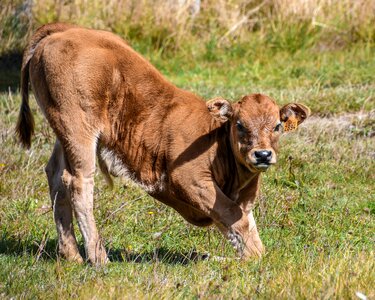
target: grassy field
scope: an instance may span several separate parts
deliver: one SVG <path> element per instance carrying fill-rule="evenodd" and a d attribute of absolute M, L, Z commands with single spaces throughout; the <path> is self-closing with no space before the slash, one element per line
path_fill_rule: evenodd
<path fill-rule="evenodd" d="M 349 49 L 322 52 L 315 49 L 300 51 L 291 56 L 288 52 L 256 51 L 251 49 L 238 55 L 217 51 L 210 60 L 203 54 L 198 54 L 193 61 L 182 52 L 167 60 L 154 52 L 143 52 L 173 83 L 209 98 L 220 95 L 235 101 L 242 94 L 259 91 L 270 94 L 280 102 L 299 101 L 311 106 L 314 115 L 296 132 L 283 137 L 279 164 L 265 174 L 256 213 L 261 237 L 267 249 L 263 259 L 246 262 L 236 261 L 234 252 L 214 228 L 200 229 L 188 224 L 173 210 L 157 202 L 129 182 L 118 180 L 113 191 L 107 187 L 101 175 L 97 173 L 95 193 L 96 218 L 111 258 L 111 263 L 102 268 L 71 264 L 59 259 L 56 254 L 56 236 L 49 199 L 47 181 L 43 170 L 51 152 L 54 138 L 32 98 L 31 103 L 37 120 L 36 133 L 30 151 L 24 151 L 16 142 L 13 132 L 20 102 L 20 94 L 11 92 L 0 93 L 0 137 L 1 141 L 0 172 L 0 298 L 55 298 L 80 297 L 88 299 L 113 298 L 281 298 L 307 298 L 311 299 L 356 298 L 356 292 L 361 292 L 370 299 L 375 297 L 375 272 L 374 255 L 375 229 L 374 176 L 375 172 L 374 107 L 375 101 L 373 72 L 375 68 L 374 47 L 366 45 L 358 45 Z M 205 253 L 228 257 L 226 261 L 205 260 Z"/>
<path fill-rule="evenodd" d="M 122 298 L 259 299 L 357 299 L 360 292 L 369 299 L 375 299 L 375 189 L 375 32 L 372 0 L 246 1 L 203 1 L 200 15 L 194 19 L 181 12 L 177 24 L 173 12 L 161 6 L 157 13 L 147 8 L 150 0 L 142 1 L 129 11 L 128 0 L 115 1 L 93 0 L 86 10 L 84 1 L 59 1 L 60 8 L 53 7 L 54 0 L 36 0 L 32 10 L 28 10 L 26 2 L 5 0 L 5 5 L 0 10 L 0 299 L 58 298 L 62 299 L 79 297 L 85 299 Z M 52 20 L 74 20 L 84 25 L 111 30 L 127 38 L 132 45 L 178 86 L 192 91 L 207 99 L 219 96 L 235 101 L 245 94 L 259 92 L 273 96 L 280 105 L 294 101 L 304 103 L 312 109 L 312 116 L 295 132 L 282 137 L 278 164 L 264 175 L 259 201 L 255 210 L 257 223 L 266 252 L 262 260 L 238 261 L 233 250 L 215 228 L 200 229 L 188 224 L 173 210 L 155 201 L 131 182 L 117 179 L 113 190 L 109 189 L 100 173 L 96 174 L 95 201 L 95 216 L 112 263 L 100 268 L 69 263 L 57 257 L 57 240 L 44 168 L 52 151 L 54 137 L 31 96 L 31 106 L 36 122 L 36 132 L 31 149 L 26 151 L 19 146 L 13 134 L 21 98 L 18 89 L 20 53 L 33 27 Z M 207 258 L 207 254 L 226 257 L 223 261 Z M 79 242 L 83 253 L 82 239 L 79 234 Z"/>

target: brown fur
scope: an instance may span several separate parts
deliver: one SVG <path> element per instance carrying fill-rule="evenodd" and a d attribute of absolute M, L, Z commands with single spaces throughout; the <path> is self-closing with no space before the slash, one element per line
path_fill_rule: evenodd
<path fill-rule="evenodd" d="M 291 114 L 303 121 L 308 116 L 308 109 L 298 104 L 286 106 L 280 110 L 273 100 L 260 94 L 246 96 L 234 105 L 219 97 L 206 103 L 198 96 L 173 86 L 149 63 L 118 37 L 108 32 L 92 30 L 64 24 L 48 24 L 37 30 L 25 52 L 22 70 L 22 91 L 23 97 L 17 131 L 23 145 L 30 146 L 33 124 L 28 104 L 28 78 L 41 109 L 57 137 L 55 149 L 46 169 L 48 176 L 61 254 L 69 259 L 81 261 L 72 226 L 72 209 L 84 238 L 88 259 L 93 263 L 105 263 L 107 259 L 93 218 L 93 177 L 95 169 L 95 156 L 99 157 L 99 166 L 104 173 L 116 176 L 128 176 L 141 185 L 150 195 L 175 209 L 190 223 L 200 226 L 216 225 L 244 257 L 261 254 L 263 247 L 251 212 L 259 186 L 260 173 L 276 161 L 277 142 L 280 134 L 275 128 L 282 114 L 284 123 Z M 273 158 L 266 163 L 259 163 L 259 150 L 269 150 Z"/>

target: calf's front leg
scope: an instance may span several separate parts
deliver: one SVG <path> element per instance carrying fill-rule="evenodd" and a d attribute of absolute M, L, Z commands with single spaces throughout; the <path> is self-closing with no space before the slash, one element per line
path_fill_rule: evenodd
<path fill-rule="evenodd" d="M 241 214 L 240 218 L 233 218 L 229 216 L 224 216 L 220 223 L 216 223 L 218 227 L 223 234 L 237 251 L 239 256 L 243 259 L 246 259 L 252 257 L 260 257 L 264 252 L 264 248 L 259 236 L 259 235 L 252 212 L 248 214 L 242 211 L 238 214 Z"/>
<path fill-rule="evenodd" d="M 245 211 L 240 205 L 229 198 L 224 194 L 218 186 L 214 185 L 213 187 L 202 187 L 197 189 L 197 193 L 199 194 L 199 209 L 212 218 L 219 229 L 223 234 L 236 249 L 241 258 L 245 259 L 251 257 L 260 257 L 264 251 L 264 248 L 260 239 L 252 211 Z"/>

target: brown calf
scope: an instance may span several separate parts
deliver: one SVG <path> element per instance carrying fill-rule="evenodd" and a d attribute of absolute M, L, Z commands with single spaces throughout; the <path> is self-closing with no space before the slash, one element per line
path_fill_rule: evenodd
<path fill-rule="evenodd" d="M 264 95 L 256 94 L 243 97 L 239 102 L 232 104 L 221 98 L 214 99 L 206 103 L 196 95 L 178 88 L 166 81 L 154 67 L 118 37 L 108 32 L 92 30 L 65 24 L 48 24 L 38 29 L 25 51 L 22 68 L 22 103 L 17 128 L 17 132 L 24 146 L 29 147 L 34 126 L 28 103 L 28 84 L 30 80 L 38 104 L 57 137 L 54 149 L 46 168 L 57 231 L 60 254 L 69 260 L 82 261 L 74 234 L 72 221 L 74 213 L 83 237 L 88 261 L 98 264 L 107 262 L 107 256 L 96 227 L 93 212 L 93 196 L 95 161 L 98 155 L 100 169 L 107 175 L 130 177 L 152 196 L 175 209 L 190 223 L 200 226 L 216 225 L 243 257 L 260 256 L 263 250 L 252 212 L 258 189 L 260 173 L 276 162 L 277 142 L 285 124 L 297 125 L 304 121 L 310 112 L 304 105 L 294 103 L 286 105 L 280 109 L 273 100 Z"/>

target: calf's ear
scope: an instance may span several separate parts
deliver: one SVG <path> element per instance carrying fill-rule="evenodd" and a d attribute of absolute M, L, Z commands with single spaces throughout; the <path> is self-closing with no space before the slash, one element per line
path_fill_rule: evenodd
<path fill-rule="evenodd" d="M 233 109 L 231 104 L 226 100 L 222 98 L 215 98 L 210 100 L 206 102 L 206 104 L 209 111 L 215 119 L 219 120 L 219 121 L 224 123 L 225 122 L 232 117 L 233 113 Z"/>
<path fill-rule="evenodd" d="M 310 114 L 310 109 L 306 106 L 302 104 L 296 103 L 291 103 L 284 105 L 280 110 L 280 119 L 282 123 L 283 121 L 284 132 L 291 131 L 295 130 Z"/>

